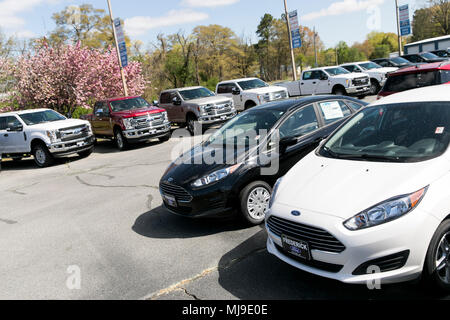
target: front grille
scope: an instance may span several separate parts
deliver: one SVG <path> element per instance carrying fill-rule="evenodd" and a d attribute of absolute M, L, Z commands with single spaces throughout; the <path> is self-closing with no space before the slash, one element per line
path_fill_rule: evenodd
<path fill-rule="evenodd" d="M 140 129 L 145 128 L 158 126 L 163 124 L 164 122 L 164 118 L 162 114 L 157 114 L 153 115 L 149 114 L 148 115 L 136 117 L 133 120 L 133 125 L 134 123 L 136 129 Z"/>
<path fill-rule="evenodd" d="M 281 252 L 286 256 L 302 264 L 315 268 L 325 271 L 333 273 L 337 273 L 342 270 L 343 266 L 343 265 L 332 264 L 320 261 L 314 260 L 306 260 L 291 254 L 287 252 L 280 246 L 276 244 L 275 245 L 277 249 L 277 250 Z"/>
<path fill-rule="evenodd" d="M 362 264 L 353 271 L 352 275 L 364 275 L 370 273 L 369 267 L 373 266 L 379 268 L 381 272 L 385 272 L 400 269 L 405 265 L 411 251 L 407 250 L 402 252 L 369 261 Z"/>
<path fill-rule="evenodd" d="M 57 134 L 57 138 L 60 138 L 62 142 L 65 142 L 80 139 L 88 136 L 89 135 L 89 131 L 88 126 L 84 125 L 80 125 L 82 126 L 77 126 L 61 129 L 58 130 Z"/>
<path fill-rule="evenodd" d="M 164 182 L 160 184 L 160 189 L 162 193 L 168 195 L 173 196 L 175 197 L 177 201 L 189 202 L 192 200 L 192 196 L 183 188 L 182 187 L 171 184 Z"/>
<path fill-rule="evenodd" d="M 353 85 L 357 86 L 368 85 L 369 83 L 369 78 L 365 77 L 361 77 L 363 78 L 357 78 L 353 80 Z"/>
<path fill-rule="evenodd" d="M 314 249 L 328 252 L 339 253 L 345 251 L 345 246 L 332 235 L 325 230 L 291 221 L 277 217 L 271 216 L 267 222 L 268 227 L 271 232 L 280 237 L 282 234 L 301 240 L 308 242 L 311 249 Z"/>

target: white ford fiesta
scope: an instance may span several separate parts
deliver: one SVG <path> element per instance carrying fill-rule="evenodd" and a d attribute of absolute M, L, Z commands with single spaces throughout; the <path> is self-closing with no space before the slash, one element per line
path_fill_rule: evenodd
<path fill-rule="evenodd" d="M 411 280 L 423 276 L 443 289 L 450 290 L 450 150 L 450 84 L 412 90 L 387 97 L 363 109 L 348 120 L 314 151 L 300 161 L 275 185 L 266 220 L 268 235 L 267 247 L 269 252 L 290 265 L 315 274 L 349 283 L 365 283 L 378 280 L 382 283 L 391 283 Z"/>

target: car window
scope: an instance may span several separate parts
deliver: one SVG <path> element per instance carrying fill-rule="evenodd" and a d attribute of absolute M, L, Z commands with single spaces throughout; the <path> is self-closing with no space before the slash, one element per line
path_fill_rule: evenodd
<path fill-rule="evenodd" d="M 344 68 L 350 72 L 360 72 L 359 68 L 355 65 L 347 65 L 342 67 Z"/>
<path fill-rule="evenodd" d="M 225 84 L 221 84 L 218 86 L 217 93 L 220 94 L 232 93 L 232 89 L 236 86 L 231 83 L 227 83 Z"/>
<path fill-rule="evenodd" d="M 94 114 L 103 115 L 108 115 L 109 113 L 109 108 L 107 104 L 108 103 L 102 102 L 97 102 L 94 108 Z"/>
<path fill-rule="evenodd" d="M 66 118 L 57 112 L 53 110 L 43 110 L 45 111 L 40 111 L 32 112 L 24 114 L 20 114 L 19 117 L 24 121 L 26 125 L 30 126 L 38 124 L 50 122 L 61 121 L 66 120 Z"/>
<path fill-rule="evenodd" d="M 440 72 L 441 80 L 440 82 L 442 83 L 446 83 L 450 82 L 450 70 L 441 70 Z"/>
<path fill-rule="evenodd" d="M 296 137 L 304 135 L 309 133 L 319 128 L 318 120 L 313 105 L 309 105 L 297 111 L 286 119 L 280 127 L 279 130 L 280 138 L 287 137 Z"/>
<path fill-rule="evenodd" d="M 170 92 L 165 92 L 161 94 L 160 99 L 160 103 L 161 103 L 165 104 L 170 103 Z"/>
<path fill-rule="evenodd" d="M 389 62 L 385 60 L 381 61 L 375 61 L 377 64 L 383 67 L 389 67 Z"/>
<path fill-rule="evenodd" d="M 321 111 L 324 121 L 326 125 L 330 124 L 336 121 L 346 117 L 351 114 L 351 112 L 348 106 L 342 101 L 338 100 L 339 101 L 330 101 L 322 102 L 318 103 L 320 111 Z"/>
<path fill-rule="evenodd" d="M 0 117 L 0 130 L 7 130 L 7 129 L 21 125 L 20 121 L 15 117 L 13 116 L 7 116 L 5 117 Z"/>
<path fill-rule="evenodd" d="M 345 103 L 349 106 L 355 111 L 357 111 L 363 107 L 363 105 L 355 102 L 353 101 L 345 100 Z"/>
<path fill-rule="evenodd" d="M 304 72 L 303 75 L 303 80 L 312 80 L 313 72 L 311 71 L 306 71 L 308 72 Z"/>
<path fill-rule="evenodd" d="M 424 87 L 438 84 L 436 71 L 430 71 L 426 72 L 422 72 L 409 74 L 402 74 L 395 76 L 390 76 L 387 81 L 383 90 L 387 92 L 400 92 L 416 88 Z"/>
<path fill-rule="evenodd" d="M 202 87 L 200 88 L 191 89 L 185 90 L 180 90 L 179 93 L 185 101 L 193 100 L 203 98 L 211 97 L 215 96 L 215 94 L 207 88 Z"/>
<path fill-rule="evenodd" d="M 417 63 L 418 62 L 422 62 L 423 60 L 420 56 L 416 55 L 413 55 L 405 57 L 409 60 L 409 61 Z"/>

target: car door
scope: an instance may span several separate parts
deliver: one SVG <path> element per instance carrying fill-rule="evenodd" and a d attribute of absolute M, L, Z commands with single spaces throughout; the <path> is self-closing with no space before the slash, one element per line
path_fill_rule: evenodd
<path fill-rule="evenodd" d="M 313 94 L 315 87 L 317 83 L 317 79 L 314 78 L 318 75 L 313 71 L 305 71 L 302 76 L 302 80 L 300 84 L 301 88 L 301 95 L 309 95 Z"/>
<path fill-rule="evenodd" d="M 310 104 L 301 108 L 288 115 L 286 118 L 280 125 L 278 129 L 279 136 L 281 140 L 286 139 L 294 139 L 294 142 L 290 145 L 286 147 L 285 151 L 281 151 L 279 165 L 279 170 L 278 175 L 283 176 L 302 158 L 317 147 L 322 138 L 322 134 L 320 131 L 320 126 L 319 117 L 314 104 Z"/>
<path fill-rule="evenodd" d="M 23 125 L 21 121 L 15 116 L 5 116 L 0 118 L 0 134 L 1 138 L 0 143 L 0 153 L 8 154 L 17 153 L 23 153 L 27 151 L 26 137 L 23 131 Z M 18 131 L 11 131 L 11 129 L 18 126 L 22 126 L 22 130 Z"/>
<path fill-rule="evenodd" d="M 170 92 L 165 92 L 161 93 L 160 97 L 159 106 L 167 111 L 168 117 L 170 122 L 175 122 L 176 120 L 175 111 L 176 113 L 175 106 L 170 99 L 171 95 L 171 92 L 169 91 Z"/>
<path fill-rule="evenodd" d="M 317 70 L 317 82 L 318 80 L 316 87 L 316 94 L 320 94 L 331 93 L 330 82 L 329 77 L 325 72 L 321 70 Z"/>
<path fill-rule="evenodd" d="M 109 129 L 111 125 L 111 120 L 109 107 L 107 102 L 98 102 L 94 107 L 94 114 L 92 124 L 94 134 L 101 135 L 110 135 L 112 134 Z"/>

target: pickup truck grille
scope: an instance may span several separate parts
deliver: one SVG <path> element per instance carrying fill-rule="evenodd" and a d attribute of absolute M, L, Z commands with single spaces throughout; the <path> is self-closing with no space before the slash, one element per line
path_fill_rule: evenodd
<path fill-rule="evenodd" d="M 208 114 L 211 115 L 217 115 L 221 114 L 228 113 L 231 111 L 231 107 L 229 103 L 224 103 L 226 104 L 219 104 L 214 106 L 213 108 L 209 110 Z"/>
<path fill-rule="evenodd" d="M 88 126 L 84 125 L 80 125 L 82 126 L 77 126 L 65 128 L 63 129 L 59 129 L 57 133 L 57 137 L 61 139 L 62 142 L 65 142 L 78 139 L 89 136 L 89 131 Z"/>
<path fill-rule="evenodd" d="M 353 85 L 355 86 L 359 86 L 368 85 L 370 81 L 368 77 L 361 77 L 363 78 L 359 78 L 353 79 Z"/>
<path fill-rule="evenodd" d="M 150 114 L 143 116 L 135 117 L 134 120 L 134 124 L 136 128 L 136 129 L 140 129 L 145 128 L 158 126 L 163 124 L 164 122 L 164 118 L 162 113 L 158 114 Z"/>

